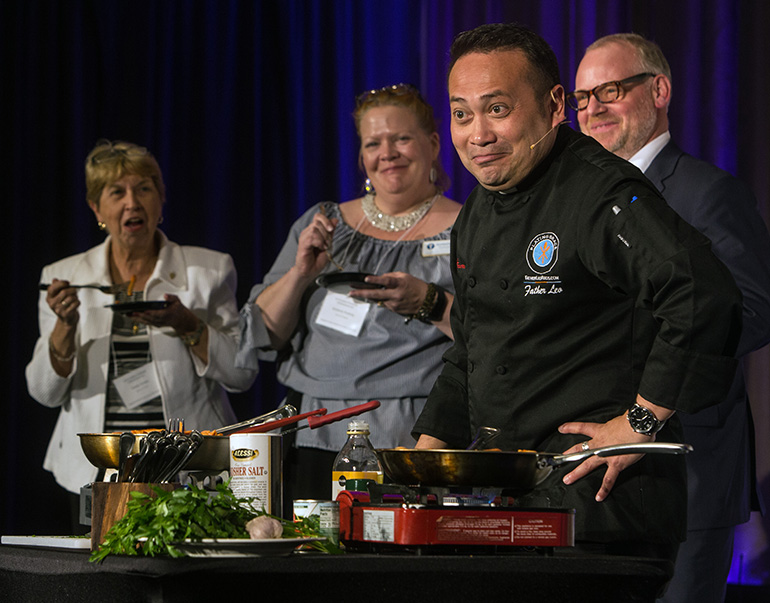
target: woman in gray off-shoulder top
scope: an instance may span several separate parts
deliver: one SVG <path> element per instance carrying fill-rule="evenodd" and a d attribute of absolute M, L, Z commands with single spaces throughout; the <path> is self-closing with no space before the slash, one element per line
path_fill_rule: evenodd
<path fill-rule="evenodd" d="M 367 176 L 365 196 L 342 203 L 318 203 L 296 221 L 277 259 L 262 283 L 255 285 L 241 313 L 241 345 L 237 363 L 244 367 L 256 367 L 257 360 L 278 361 L 278 380 L 289 388 L 288 399 L 304 412 L 326 407 L 329 413 L 377 398 L 382 406 L 360 417 L 369 423 L 373 445 L 378 448 L 415 445 L 410 432 L 441 369 L 443 353 L 451 343 L 449 313 L 454 294 L 449 265 L 450 230 L 462 206 L 442 195 L 448 181 L 438 161 L 440 145 L 432 110 L 414 87 L 401 84 L 360 94 L 354 115 L 361 142 L 360 160 Z M 293 498 L 329 499 L 331 492 L 332 461 L 346 439 L 346 421 L 298 432 L 284 467 L 284 496 L 289 510 Z M 337 273 L 365 273 L 365 282 L 378 288 L 364 288 Z"/>

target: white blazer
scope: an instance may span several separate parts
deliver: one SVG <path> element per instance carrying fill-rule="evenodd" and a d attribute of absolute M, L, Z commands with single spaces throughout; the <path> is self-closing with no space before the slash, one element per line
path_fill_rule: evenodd
<path fill-rule="evenodd" d="M 232 259 L 229 255 L 197 247 L 179 246 L 160 233 L 161 245 L 158 260 L 144 291 L 145 300 L 162 300 L 165 293 L 174 294 L 208 326 L 208 364 L 206 365 L 190 351 L 172 329 L 148 327 L 152 360 L 160 388 L 165 418 L 181 417 L 188 429 L 213 429 L 234 421 L 235 417 L 225 391 L 245 391 L 254 381 L 258 370 L 235 368 L 235 355 L 239 344 L 238 313 L 235 295 L 237 277 Z M 77 493 L 80 487 L 96 479 L 97 470 L 84 456 L 77 433 L 103 432 L 113 312 L 104 306 L 113 302 L 113 298 L 94 289 L 80 289 L 80 318 L 76 338 L 77 351 L 71 374 L 62 378 L 51 367 L 49 355 L 49 338 L 57 318 L 46 302 L 46 293 L 42 291 L 39 300 L 39 337 L 36 343 L 32 359 L 25 369 L 29 394 L 43 406 L 62 408 L 44 459 L 44 468 L 52 472 L 57 482 L 69 491 Z M 74 284 L 110 284 L 108 256 L 110 237 L 105 242 L 83 253 L 68 257 L 43 268 L 40 283 L 50 283 L 53 278 L 67 280 Z"/>

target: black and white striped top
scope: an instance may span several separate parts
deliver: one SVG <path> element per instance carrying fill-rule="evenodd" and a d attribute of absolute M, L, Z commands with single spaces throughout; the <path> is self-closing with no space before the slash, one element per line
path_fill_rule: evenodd
<path fill-rule="evenodd" d="M 161 397 L 159 396 L 130 410 L 123 402 L 114 384 L 114 379 L 124 375 L 152 361 L 149 345 L 149 336 L 145 325 L 134 321 L 129 316 L 115 312 L 113 318 L 110 359 L 108 374 L 105 422 L 105 432 L 159 428 L 165 427 Z M 116 296 L 116 302 L 122 303 L 143 301 L 143 292 L 137 290 L 129 297 L 120 291 Z"/>

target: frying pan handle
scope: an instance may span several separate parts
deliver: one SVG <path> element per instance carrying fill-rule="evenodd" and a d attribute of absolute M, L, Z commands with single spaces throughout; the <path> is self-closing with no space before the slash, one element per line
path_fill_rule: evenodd
<path fill-rule="evenodd" d="M 308 426 L 312 429 L 350 417 L 359 415 L 365 412 L 376 409 L 380 406 L 380 401 L 373 400 L 368 402 L 349 408 L 322 416 L 318 417 L 308 417 Z"/>
<path fill-rule="evenodd" d="M 637 454 L 660 453 L 681 455 L 692 451 L 693 447 L 688 444 L 684 444 L 660 442 L 648 442 L 650 443 L 622 444 L 603 447 L 567 454 L 556 455 L 544 457 L 546 464 L 551 465 L 559 465 L 566 462 L 581 461 L 592 456 L 607 457 L 628 454 Z"/>

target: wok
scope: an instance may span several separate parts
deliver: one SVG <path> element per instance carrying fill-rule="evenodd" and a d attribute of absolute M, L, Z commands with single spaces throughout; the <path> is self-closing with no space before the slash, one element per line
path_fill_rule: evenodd
<path fill-rule="evenodd" d="M 525 491 L 533 488 L 544 480 L 555 467 L 567 462 L 580 461 L 592 456 L 605 457 L 626 454 L 641 454 L 654 453 L 683 454 L 692 451 L 692 447 L 685 444 L 663 443 L 641 443 L 609 446 L 566 454 L 545 453 L 533 451 L 459 450 L 441 449 L 378 449 L 377 453 L 388 478 L 395 483 L 403 485 L 474 487 L 492 487 Z"/>
<path fill-rule="evenodd" d="M 219 471 L 228 470 L 230 466 L 230 448 L 228 436 L 203 435 L 203 442 L 185 467 L 186 470 L 211 471 Z M 88 460 L 95 466 L 99 468 L 119 468 L 119 453 L 120 433 L 79 433 L 81 446 Z M 147 434 L 139 433 L 136 438 L 130 454 L 139 453 L 141 441 Z"/>

